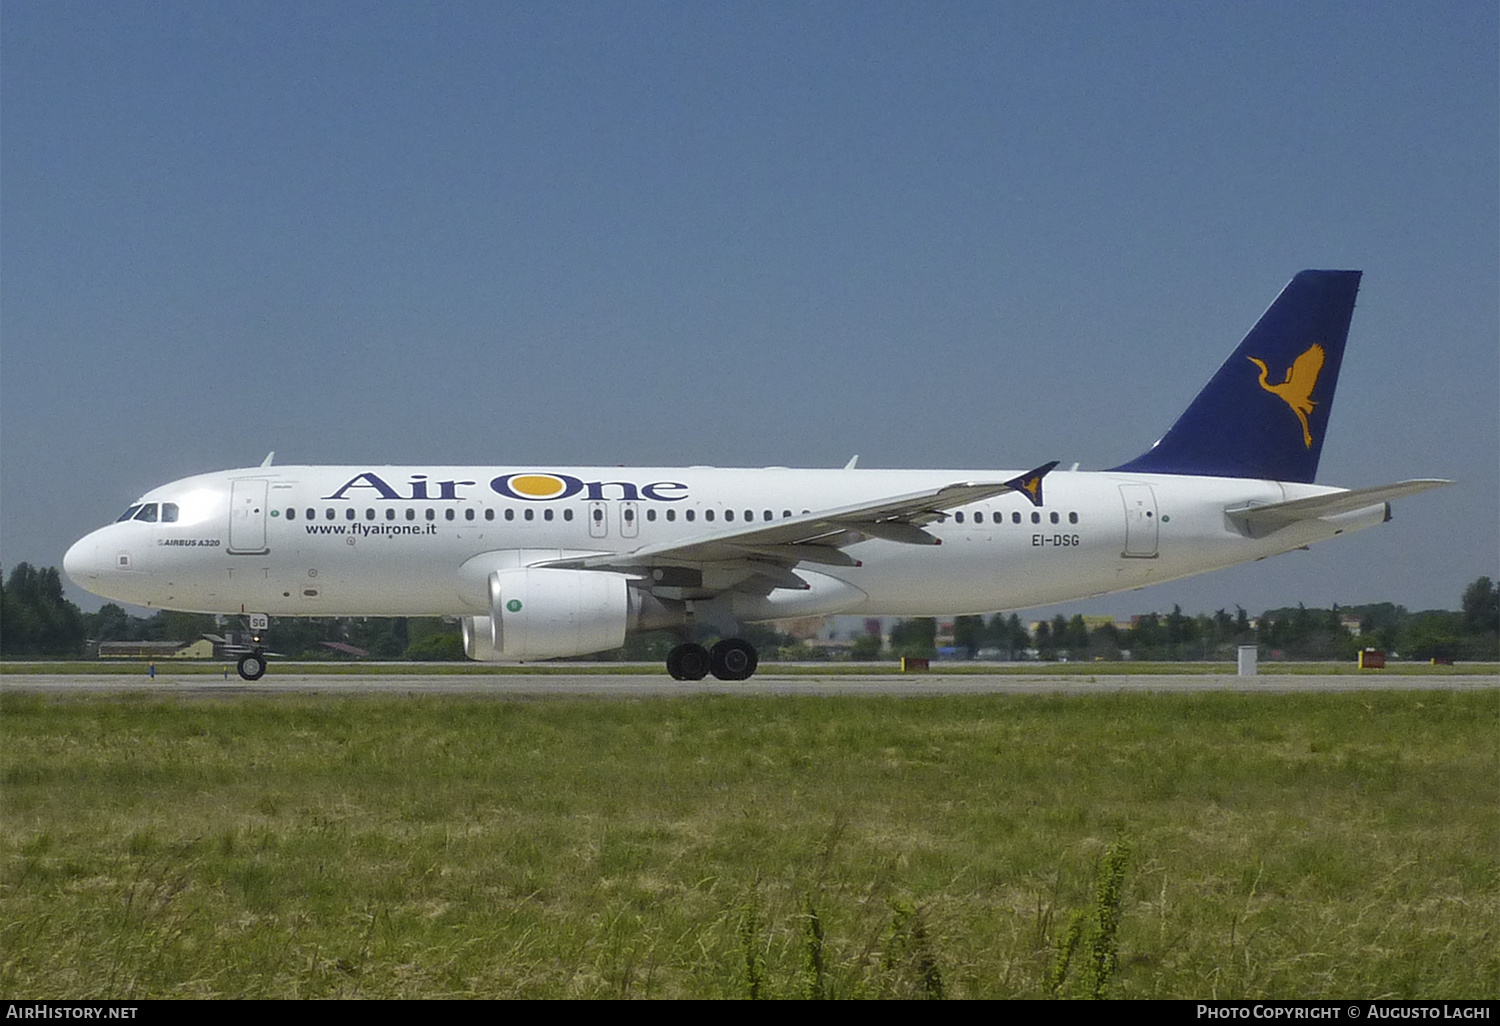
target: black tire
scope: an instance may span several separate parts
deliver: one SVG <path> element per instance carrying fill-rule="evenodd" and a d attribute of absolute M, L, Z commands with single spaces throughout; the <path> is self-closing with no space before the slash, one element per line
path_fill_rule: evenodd
<path fill-rule="evenodd" d="M 749 679 L 754 673 L 758 664 L 758 655 L 754 647 L 742 639 L 724 639 L 714 645 L 710 653 L 710 664 L 713 675 L 720 680 L 731 681 L 741 681 Z"/>
<path fill-rule="evenodd" d="M 710 655 L 701 645 L 688 643 L 674 647 L 667 656 L 666 665 L 668 673 L 674 680 L 695 681 L 700 680 L 708 674 L 710 667 Z"/>
<path fill-rule="evenodd" d="M 264 675 L 266 668 L 266 660 L 260 652 L 243 654 L 239 659 L 237 665 L 237 670 L 241 678 L 248 681 L 254 681 L 259 679 Z"/>

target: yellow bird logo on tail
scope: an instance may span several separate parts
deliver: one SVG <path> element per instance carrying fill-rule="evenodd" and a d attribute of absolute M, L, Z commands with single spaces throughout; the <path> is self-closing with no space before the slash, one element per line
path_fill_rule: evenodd
<path fill-rule="evenodd" d="M 1287 372 L 1285 380 L 1279 384 L 1270 384 L 1267 379 L 1268 369 L 1264 362 L 1254 357 L 1247 358 L 1260 369 L 1259 386 L 1286 402 L 1301 422 L 1305 446 L 1311 449 L 1313 441 L 1308 420 L 1308 416 L 1317 404 L 1311 397 L 1324 363 L 1325 351 L 1321 345 L 1315 344 L 1297 357 Z"/>

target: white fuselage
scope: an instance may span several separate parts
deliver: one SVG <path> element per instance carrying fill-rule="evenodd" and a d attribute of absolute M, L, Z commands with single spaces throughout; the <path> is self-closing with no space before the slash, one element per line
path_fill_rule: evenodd
<path fill-rule="evenodd" d="M 157 505 L 156 520 L 127 519 L 96 530 L 69 549 L 64 565 L 72 579 L 101 596 L 142 606 L 201 612 L 315 616 L 483 615 L 490 611 L 485 579 L 494 570 L 675 542 L 803 514 L 965 481 L 1003 481 L 1016 471 L 595 468 L 278 466 L 235 470 L 187 478 L 148 492 L 135 506 Z M 1339 489 L 1261 480 L 1108 472 L 1055 472 L 1046 478 L 1045 503 L 1039 508 L 1014 492 L 955 509 L 927 529 L 940 546 L 869 539 L 846 548 L 857 566 L 800 566 L 797 571 L 812 587 L 736 597 L 733 612 L 746 620 L 834 613 L 921 615 L 984 613 L 1046 604 L 1142 586 L 1245 562 L 1382 522 L 1385 504 L 1293 524 L 1262 538 L 1251 537 L 1225 510 L 1336 493 Z"/>

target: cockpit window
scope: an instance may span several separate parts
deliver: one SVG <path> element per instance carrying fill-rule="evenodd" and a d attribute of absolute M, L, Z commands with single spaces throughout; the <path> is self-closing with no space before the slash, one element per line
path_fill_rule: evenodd
<path fill-rule="evenodd" d="M 154 503 L 149 503 L 142 506 L 133 519 L 140 521 L 152 523 L 157 522 L 158 518 L 158 504 Z"/>
<path fill-rule="evenodd" d="M 175 503 L 166 502 L 161 504 L 161 521 L 165 523 L 174 523 L 178 520 L 179 514 L 179 506 Z"/>
<path fill-rule="evenodd" d="M 132 519 L 141 508 L 141 504 L 137 504 L 131 506 L 118 517 L 116 522 L 124 522 Z"/>

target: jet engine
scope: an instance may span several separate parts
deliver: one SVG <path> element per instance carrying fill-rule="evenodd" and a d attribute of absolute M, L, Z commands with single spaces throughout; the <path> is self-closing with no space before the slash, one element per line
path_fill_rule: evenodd
<path fill-rule="evenodd" d="M 628 630 L 663 627 L 682 622 L 682 612 L 628 586 L 629 576 L 599 571 L 540 568 L 521 568 L 491 572 L 488 583 L 490 616 L 463 618 L 463 633 L 466 656 L 479 661 L 539 659 L 582 655 L 622 647 Z"/>

